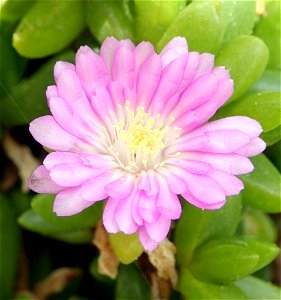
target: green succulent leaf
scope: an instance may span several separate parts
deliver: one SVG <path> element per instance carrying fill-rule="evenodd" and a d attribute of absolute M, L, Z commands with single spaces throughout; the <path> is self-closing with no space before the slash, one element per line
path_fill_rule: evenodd
<path fill-rule="evenodd" d="M 74 61 L 74 54 L 72 51 L 68 51 L 51 59 L 46 63 L 29 78 L 21 82 L 13 88 L 12 92 L 4 99 L 0 102 L 1 108 L 1 122 L 7 126 L 12 126 L 25 124 L 40 116 L 49 114 L 49 110 L 47 106 L 45 93 L 47 86 L 53 84 L 53 71 L 55 63 L 60 60 L 69 61 Z"/>
<path fill-rule="evenodd" d="M 253 273 L 258 265 L 260 257 L 259 254 L 249 247 L 247 242 L 240 238 L 233 237 L 231 238 L 221 238 L 212 240 L 199 248 L 197 250 L 190 265 L 190 269 L 196 277 L 204 281 L 215 283 L 228 283 Z"/>
<path fill-rule="evenodd" d="M 8 40 L 1 31 L 0 36 L 0 62 L 1 60 L 0 69 L 0 94 L 1 100 L 10 93 L 11 90 L 18 81 L 20 80 L 22 73 L 21 63 L 20 58 L 16 52 L 12 47 L 9 40 Z"/>
<path fill-rule="evenodd" d="M 118 39 L 123 39 L 127 38 L 132 39 L 134 38 L 133 33 L 133 17 L 131 11 L 130 2 L 127 0 L 114 1 L 106 0 L 98 0 L 96 1 L 87 1 L 86 14 L 87 24 L 90 30 L 97 40 L 102 43 L 107 36 L 113 36 Z"/>
<path fill-rule="evenodd" d="M 38 194 L 32 200 L 31 205 L 34 212 L 42 218 L 52 226 L 58 229 L 59 232 L 63 232 L 84 229 L 82 228 L 87 228 L 94 227 L 100 218 L 101 216 L 101 209 L 102 203 L 97 203 L 91 206 L 80 213 L 72 216 L 66 217 L 58 217 L 53 211 L 53 204 L 55 196 L 54 195 Z"/>
<path fill-rule="evenodd" d="M 266 266 L 270 263 L 277 257 L 280 252 L 280 249 L 273 243 L 261 240 L 250 238 L 252 237 L 244 237 L 243 239 L 247 242 L 247 246 L 250 250 L 259 255 L 259 259 L 257 264 L 254 269 L 254 272 L 257 271 Z"/>
<path fill-rule="evenodd" d="M 248 299 L 245 294 L 241 291 L 239 287 L 236 286 L 231 283 L 227 285 L 218 285 L 201 281 L 196 278 L 190 271 L 186 269 L 182 269 L 180 272 L 179 277 L 178 290 L 190 300 L 207 299 L 217 300 L 222 299 L 231 299 L 235 300 L 242 299 Z"/>
<path fill-rule="evenodd" d="M 136 35 L 137 41 L 149 41 L 156 44 L 171 23 L 176 17 L 180 11 L 184 8 L 185 4 L 185 0 L 173 1 L 160 0 L 156 1 L 151 0 L 145 1 L 139 0 L 135 0 L 135 17 Z"/>
<path fill-rule="evenodd" d="M 278 70 L 272 70 L 266 69 L 260 78 L 254 85 L 250 90 L 250 92 L 261 92 L 266 91 L 281 92 L 281 84 L 280 71 Z"/>
<path fill-rule="evenodd" d="M 270 283 L 263 280 L 257 278 L 253 276 L 249 276 L 249 277 L 244 278 L 234 283 L 235 285 L 236 286 L 240 288 L 247 297 L 248 299 L 263 300 L 268 300 L 272 299 L 273 300 L 280 299 L 281 291 L 280 287 L 278 287 Z"/>
<path fill-rule="evenodd" d="M 88 243 L 92 240 L 92 231 L 86 228 L 82 229 L 79 229 L 71 231 L 66 231 L 57 226 L 50 223 L 45 220 L 31 209 L 29 209 L 20 216 L 18 220 L 19 224 L 26 229 L 49 237 L 63 241 L 69 243 L 77 244 Z"/>
<path fill-rule="evenodd" d="M 20 245 L 20 233 L 19 228 L 16 221 L 16 217 L 13 211 L 12 207 L 9 202 L 3 194 L 0 194 L 0 299 L 11 299 L 13 288 L 14 281 L 17 273 Z"/>
<path fill-rule="evenodd" d="M 267 133 L 281 125 L 281 121 L 280 117 L 281 111 L 281 93 L 277 92 L 259 92 L 250 94 L 230 104 L 223 107 L 216 114 L 215 118 L 218 119 L 230 116 L 247 116 L 256 120 L 261 124 L 264 133 Z"/>
<path fill-rule="evenodd" d="M 83 1 L 73 0 L 66 1 L 48 0 L 37 1 L 23 18 L 13 35 L 13 45 L 18 52 L 23 56 L 30 58 L 40 58 L 45 57 L 60 51 L 70 44 L 79 34 L 85 26 L 84 7 Z"/>
<path fill-rule="evenodd" d="M 35 0 L 26 0 L 22 1 L 14 0 L 5 0 L 0 2 L 0 21 L 2 21 L 15 22 L 21 19 L 32 6 L 34 4 Z"/>
<path fill-rule="evenodd" d="M 218 1 L 218 6 L 221 6 L 221 13 L 226 25 L 223 41 L 223 45 L 224 44 L 239 36 L 244 35 L 249 35 L 252 33 L 253 29 L 256 19 L 256 5 L 255 1 L 227 0 L 229 1 L 220 0 L 222 1 Z"/>
<path fill-rule="evenodd" d="M 128 265 L 120 265 L 119 271 L 116 284 L 115 297 L 116 300 L 132 299 L 137 300 L 147 300 L 151 299 L 150 288 L 148 284 L 145 280 L 137 266 L 133 264 Z"/>
<path fill-rule="evenodd" d="M 280 185 L 280 173 L 265 155 L 261 154 L 259 156 L 252 158 L 255 168 L 253 172 L 249 174 L 241 176 L 245 186 L 245 188 L 241 193 L 243 202 L 250 206 L 261 210 L 265 212 L 274 213 L 281 212 Z"/>
<path fill-rule="evenodd" d="M 268 64 L 268 68 L 275 69 L 281 69 L 280 53 L 281 38 L 280 29 L 280 1 L 272 1 L 266 4 L 266 11 L 257 25 L 255 29 L 255 35 L 262 39 L 265 43 L 269 49 L 270 55 Z"/>
<path fill-rule="evenodd" d="M 234 81 L 234 95 L 227 101 L 230 102 L 242 96 L 258 79 L 259 79 L 263 72 L 268 62 L 269 52 L 266 46 L 262 40 L 253 36 L 241 36 L 231 41 L 222 49 L 220 53 L 216 58 L 216 66 L 224 66 L 231 71 L 230 72 L 231 77 Z"/>
<path fill-rule="evenodd" d="M 138 235 L 139 234 L 134 234 L 128 235 L 121 232 L 120 233 L 114 234 L 110 234 L 109 236 L 111 244 L 116 255 L 122 264 L 129 264 L 137 259 L 143 252 L 143 248 L 139 240 Z M 126 245 L 125 247 L 123 246 Z"/>
<path fill-rule="evenodd" d="M 224 30 L 221 25 L 222 21 L 218 14 L 215 1 L 194 1 L 181 11 L 171 24 L 158 43 L 156 48 L 159 52 L 174 36 L 182 36 L 186 38 L 188 42 L 189 48 L 192 51 L 216 53 L 219 49 L 222 41 Z"/>
<path fill-rule="evenodd" d="M 241 222 L 239 227 L 241 228 L 241 234 L 254 237 L 265 241 L 271 242 L 275 242 L 277 237 L 277 230 L 273 221 L 271 217 L 259 210 L 254 209 L 249 207 L 247 207 L 243 212 L 241 218 Z"/>
<path fill-rule="evenodd" d="M 195 249 L 204 242 L 210 239 L 221 236 L 229 236 L 234 233 L 239 222 L 241 210 L 241 200 L 239 196 L 234 197 L 229 197 L 224 207 L 218 210 L 214 210 L 210 211 L 206 210 L 202 210 L 184 202 L 183 205 L 183 211 L 180 219 L 177 223 L 175 230 L 175 244 L 177 248 L 177 262 L 180 267 L 186 267 L 189 263 Z"/>

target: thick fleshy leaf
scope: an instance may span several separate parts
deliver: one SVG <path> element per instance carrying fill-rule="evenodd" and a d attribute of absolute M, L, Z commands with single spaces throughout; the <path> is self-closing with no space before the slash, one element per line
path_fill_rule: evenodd
<path fill-rule="evenodd" d="M 191 300 L 206 299 L 214 300 L 214 299 L 218 300 L 223 299 L 221 300 L 228 299 L 237 300 L 248 299 L 244 293 L 236 286 L 231 283 L 227 285 L 218 285 L 198 280 L 188 269 L 182 269 L 179 275 L 179 281 L 178 285 L 179 291 Z"/>
<path fill-rule="evenodd" d="M 241 217 L 241 221 L 239 225 L 239 232 L 244 235 L 257 238 L 266 241 L 271 242 L 275 242 L 277 237 L 277 230 L 272 218 L 268 215 L 259 210 L 254 209 L 249 207 L 247 207 L 243 212 Z"/>
<path fill-rule="evenodd" d="M 280 116 L 281 112 L 281 98 L 279 92 L 264 92 L 260 93 L 253 93 L 246 96 L 224 107 L 217 112 L 215 118 L 218 119 L 231 116 L 247 116 L 258 121 L 261 125 L 265 133 L 269 132 L 279 126 L 280 126 L 281 122 Z"/>
<path fill-rule="evenodd" d="M 243 240 L 243 239 L 236 238 L 215 239 L 205 244 L 196 251 L 189 267 L 196 277 L 208 282 L 219 283 L 227 283 L 239 278 L 246 276 L 254 272 L 259 262 L 260 257 L 258 253 Z"/>
<path fill-rule="evenodd" d="M 53 70 L 55 62 L 60 60 L 73 61 L 74 55 L 72 51 L 68 51 L 60 55 L 56 56 L 48 61 L 37 71 L 33 73 L 33 75 L 15 86 L 14 86 L 10 96 L 5 98 L 1 102 L 1 122 L 7 126 L 27 124 L 34 119 L 42 115 L 48 114 L 49 112 L 46 102 L 46 95 L 45 97 L 46 86 L 53 84 Z"/>
<path fill-rule="evenodd" d="M 3 21 L 14 22 L 20 20 L 27 12 L 32 6 L 33 5 L 35 1 L 33 0 L 18 1 L 16 0 L 10 0 L 6 1 L 3 1 L 0 5 L 1 12 L 0 16 L 0 20 Z"/>
<path fill-rule="evenodd" d="M 89 228 L 94 226 L 101 217 L 101 209 L 102 203 L 98 203 L 90 207 L 79 214 L 73 216 L 67 217 L 57 217 L 53 210 L 53 207 L 55 196 L 51 195 L 47 195 L 41 194 L 43 195 L 36 195 L 32 200 L 31 205 L 33 210 L 37 214 L 48 223 L 58 230 L 58 232 L 64 232 L 83 229 L 84 228 Z M 71 197 L 68 201 L 72 201 Z"/>
<path fill-rule="evenodd" d="M 157 49 L 161 50 L 167 42 L 169 42 L 174 36 L 182 36 L 187 39 L 190 50 L 194 51 L 216 53 L 220 46 L 223 36 L 223 31 L 221 27 L 221 19 L 218 17 L 216 3 L 208 1 L 194 1 L 181 11 L 181 12 L 173 21 L 157 45 Z"/>
<path fill-rule="evenodd" d="M 108 0 L 104 1 L 87 1 L 86 12 L 87 23 L 92 33 L 101 44 L 107 36 L 113 36 L 118 39 L 130 38 L 131 40 L 133 37 L 133 25 L 132 23 L 133 19 L 130 7 L 129 2 L 124 0 L 120 1 L 111 1 Z"/>
<path fill-rule="evenodd" d="M 137 234 L 127 235 L 121 232 L 120 233 L 114 234 L 110 234 L 109 236 L 111 244 L 116 255 L 120 262 L 124 264 L 129 264 L 134 261 L 142 254 L 143 250 L 143 249 L 142 245 L 141 245 Z"/>
<path fill-rule="evenodd" d="M 149 1 L 135 0 L 135 17 L 136 35 L 137 41 L 143 41 L 143 40 L 152 42 L 153 44 L 157 43 L 163 34 L 171 23 L 176 17 L 180 11 L 185 5 L 185 0 L 175 1 Z"/>
<path fill-rule="evenodd" d="M 37 1 L 34 5 L 27 13 L 21 21 L 13 36 L 13 45 L 18 52 L 23 56 L 31 58 L 41 58 L 58 52 L 67 46 L 83 29 L 85 25 L 84 10 L 84 3 L 77 1 L 71 1 L 55 2 L 48 0 L 44 1 Z"/>
<path fill-rule="evenodd" d="M 16 217 L 13 211 L 13 209 L 8 200 L 2 193 L 0 196 L 0 242 L 1 246 L 0 257 L 1 262 L 0 265 L 0 299 L 11 299 L 13 291 L 13 284 L 16 278 L 19 257 L 20 245 L 20 233 L 19 228 L 16 221 Z"/>
<path fill-rule="evenodd" d="M 90 243 L 92 236 L 92 230 L 87 228 L 79 229 L 71 231 L 60 231 L 59 226 L 56 226 L 50 223 L 45 220 L 31 209 L 29 209 L 21 215 L 18 221 L 21 226 L 29 230 L 49 237 L 63 241 L 69 243 L 77 244 Z"/>
<path fill-rule="evenodd" d="M 220 53 L 216 58 L 216 66 L 224 66 L 231 71 L 230 72 L 231 77 L 234 81 L 234 93 L 229 102 L 236 99 L 242 95 L 258 80 L 265 68 L 267 64 L 269 55 L 268 50 L 266 46 L 263 41 L 255 37 L 251 36 L 243 36 L 237 38 L 233 40 L 224 47 Z"/>
<path fill-rule="evenodd" d="M 242 35 L 246 35 L 251 34 L 256 20 L 256 3 L 253 1 L 247 1 L 234 0 L 230 1 L 221 1 L 217 3 L 221 6 L 221 16 L 224 21 L 226 26 L 223 40 L 223 44 L 225 44 L 234 38 Z"/>
<path fill-rule="evenodd" d="M 274 70 L 266 69 L 263 73 L 259 80 L 254 84 L 250 90 L 250 92 L 259 92 L 268 91 L 281 92 L 280 79 L 280 71 L 278 70 Z"/>
<path fill-rule="evenodd" d="M 280 184 L 280 173 L 265 155 L 260 155 L 252 159 L 255 166 L 254 171 L 250 174 L 244 175 L 241 177 L 244 183 L 245 188 L 242 192 L 242 196 L 243 202 L 253 207 L 261 210 L 265 212 L 274 213 L 281 212 Z"/>
<path fill-rule="evenodd" d="M 148 284 L 145 280 L 137 266 L 133 264 L 127 266 L 123 265 L 120 266 L 116 284 L 115 297 L 116 300 L 132 299 L 137 300 L 147 300 L 151 299 L 150 288 Z"/>
<path fill-rule="evenodd" d="M 279 71 L 281 67 L 280 56 L 280 46 L 281 42 L 280 35 L 280 1 L 269 1 L 266 5 L 266 11 L 261 18 L 260 22 L 258 22 L 255 28 L 255 35 L 262 39 L 265 43 L 269 49 L 270 55 L 268 64 L 268 68 L 273 69 L 279 69 Z"/>
<path fill-rule="evenodd" d="M 280 287 L 274 285 L 266 281 L 260 279 L 253 276 L 249 276 L 239 280 L 234 283 L 234 285 L 238 287 L 247 297 L 247 299 L 264 300 L 272 300 L 279 299 L 280 297 L 281 291 Z"/>
<path fill-rule="evenodd" d="M 187 266 L 197 246 L 203 243 L 207 240 L 216 237 L 232 235 L 235 231 L 240 219 L 241 203 L 240 196 L 229 197 L 224 207 L 219 210 L 209 211 L 199 209 L 189 204 L 183 203 L 183 210 L 181 218 L 177 223 L 175 233 L 175 243 L 177 247 L 177 261 L 180 267 L 184 267 Z"/>

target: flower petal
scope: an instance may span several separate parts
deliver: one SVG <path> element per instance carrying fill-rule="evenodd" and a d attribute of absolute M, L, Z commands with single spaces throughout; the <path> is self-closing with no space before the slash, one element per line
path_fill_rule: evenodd
<path fill-rule="evenodd" d="M 144 226 L 143 226 L 138 230 L 139 234 L 139 238 L 145 250 L 152 252 L 158 245 L 158 243 L 149 237 L 149 236 Z"/>
<path fill-rule="evenodd" d="M 157 242 L 160 242 L 166 238 L 170 228 L 171 224 L 171 220 L 162 215 L 158 218 L 158 220 L 152 223 L 150 223 L 146 222 L 145 225 L 146 230 L 151 239 L 152 239 Z"/>
<path fill-rule="evenodd" d="M 104 225 L 108 233 L 116 233 L 120 231 L 120 230 L 115 219 L 115 212 L 116 208 L 118 205 L 120 200 L 109 197 L 106 203 L 103 213 L 103 218 L 102 216 L 103 221 L 103 225 Z"/>
<path fill-rule="evenodd" d="M 79 213 L 93 204 L 92 202 L 86 201 L 81 197 L 80 189 L 81 188 L 78 187 L 74 188 L 69 188 L 57 194 L 57 195 L 54 202 L 53 210 L 57 215 L 58 216 L 70 216 Z"/>
<path fill-rule="evenodd" d="M 164 180 L 161 176 L 157 176 L 157 177 L 159 184 L 160 190 L 159 188 L 159 193 L 157 199 L 157 205 L 159 212 L 168 218 L 173 220 L 179 218 L 181 214 L 181 205 L 177 196 L 177 195 L 171 192 L 165 179 Z"/>
<path fill-rule="evenodd" d="M 60 151 L 65 151 L 81 153 L 86 152 L 91 153 L 93 150 L 91 146 L 66 131 L 59 126 L 52 116 L 44 116 L 36 119 L 31 122 L 29 129 L 32 135 L 39 143 L 48 148 L 53 150 Z"/>
<path fill-rule="evenodd" d="M 60 192 L 65 188 L 61 186 L 60 186 L 53 181 L 50 176 L 48 171 L 45 166 L 41 165 L 35 170 L 29 179 L 29 188 L 34 191 L 38 193 L 51 194 L 55 194 Z"/>

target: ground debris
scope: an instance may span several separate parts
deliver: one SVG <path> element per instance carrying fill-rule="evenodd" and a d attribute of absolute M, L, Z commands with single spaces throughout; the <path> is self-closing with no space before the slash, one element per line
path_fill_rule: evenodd
<path fill-rule="evenodd" d="M 119 261 L 115 254 L 110 242 L 108 233 L 106 231 L 101 221 L 97 225 L 94 236 L 93 240 L 93 244 L 99 249 L 100 253 L 98 260 L 98 264 L 97 269 L 100 274 L 105 275 L 113 279 L 117 278 L 118 271 Z"/>
<path fill-rule="evenodd" d="M 3 138 L 3 145 L 6 155 L 8 156 L 18 169 L 19 175 L 22 181 L 22 186 L 21 188 L 23 192 L 28 192 L 28 180 L 33 171 L 41 164 L 33 155 L 29 147 L 25 145 L 19 143 L 15 141 L 11 135 L 7 131 Z"/>

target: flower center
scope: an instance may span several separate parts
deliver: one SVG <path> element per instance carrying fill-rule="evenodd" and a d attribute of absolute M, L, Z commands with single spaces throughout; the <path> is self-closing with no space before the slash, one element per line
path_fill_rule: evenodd
<path fill-rule="evenodd" d="M 144 154 L 155 154 L 165 147 L 164 141 L 164 137 L 170 128 L 167 126 L 163 128 L 163 123 L 159 121 L 160 115 L 157 116 L 156 119 L 151 117 L 149 119 L 148 116 L 144 111 L 143 107 L 138 107 L 135 114 L 129 109 L 126 110 L 128 115 L 130 116 L 130 121 L 126 127 L 123 123 L 117 125 L 116 128 L 120 136 L 127 145 L 131 154 L 136 154 L 139 150 Z"/>
<path fill-rule="evenodd" d="M 130 102 L 127 100 L 125 106 L 118 105 L 118 110 L 115 114 L 112 110 L 109 116 L 105 116 L 106 125 L 104 128 L 104 133 L 107 140 L 107 149 L 112 156 L 116 159 L 122 168 L 133 173 L 138 173 L 142 170 L 151 168 L 155 169 L 165 164 L 165 150 L 170 143 L 179 137 L 178 132 L 179 128 L 169 126 L 175 120 L 171 117 L 166 125 L 162 122 L 160 114 L 158 114 L 154 117 L 149 116 L 145 111 L 143 107 L 137 107 L 135 111 L 130 109 Z"/>

